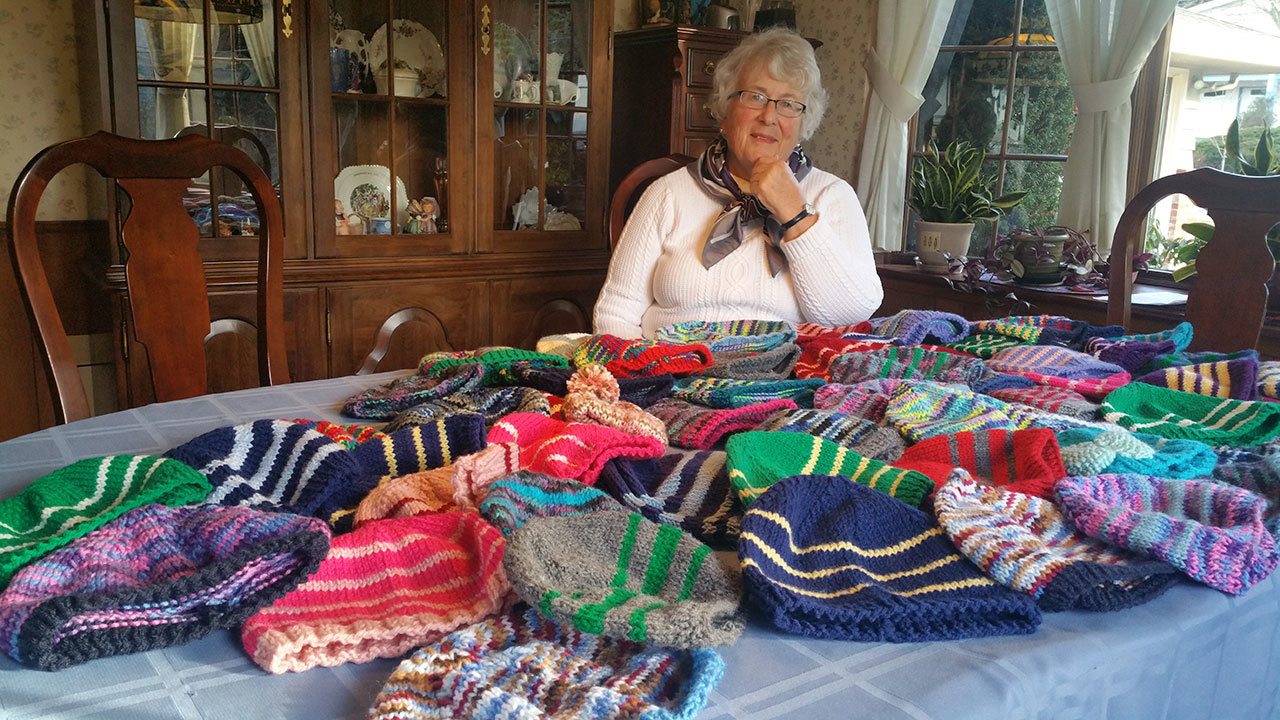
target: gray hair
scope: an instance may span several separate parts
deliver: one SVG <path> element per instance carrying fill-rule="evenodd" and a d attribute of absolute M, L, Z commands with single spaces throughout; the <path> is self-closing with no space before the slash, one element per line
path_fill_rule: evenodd
<path fill-rule="evenodd" d="M 801 118 L 800 140 L 808 140 L 818 127 L 825 113 L 828 97 L 826 90 L 822 86 L 821 75 L 813 49 L 809 42 L 796 32 L 782 27 L 774 27 L 748 36 L 736 48 L 725 55 L 717 65 L 713 78 L 713 90 L 706 106 L 717 121 L 722 120 L 728 112 L 729 102 L 738 90 L 741 73 L 750 66 L 761 66 L 775 79 L 793 85 L 807 107 Z"/>

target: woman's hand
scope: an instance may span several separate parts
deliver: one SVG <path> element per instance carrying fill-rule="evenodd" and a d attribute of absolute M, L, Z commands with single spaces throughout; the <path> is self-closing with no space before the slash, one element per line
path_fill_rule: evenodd
<path fill-rule="evenodd" d="M 804 210 L 805 200 L 798 183 L 786 160 L 775 157 L 765 157 L 757 160 L 753 167 L 750 179 L 751 191 L 770 212 L 779 223 L 786 223 Z M 802 234 L 816 221 L 816 215 L 806 218 L 789 229 L 784 236 L 784 241 L 790 240 Z"/>

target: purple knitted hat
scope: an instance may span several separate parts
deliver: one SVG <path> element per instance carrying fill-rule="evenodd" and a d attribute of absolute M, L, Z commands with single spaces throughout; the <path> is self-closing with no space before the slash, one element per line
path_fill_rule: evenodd
<path fill-rule="evenodd" d="M 429 375 L 419 372 L 361 392 L 348 399 L 343 409 L 344 414 L 363 419 L 388 420 L 394 417 L 397 413 L 426 402 L 480 387 L 484 383 L 485 366 L 477 364 L 455 365 L 439 375 Z"/>
<path fill-rule="evenodd" d="M 996 371 L 1016 374 L 1033 373 L 1048 375 L 1064 379 L 1103 379 L 1125 371 L 1123 367 L 1101 361 L 1087 354 L 1056 346 L 1019 346 L 1002 350 L 986 361 L 987 366 Z"/>
<path fill-rule="evenodd" d="M 649 408 L 649 412 L 666 424 L 668 443 L 676 447 L 692 449 L 710 449 L 724 436 L 740 431 L 754 429 L 777 412 L 797 409 L 796 403 L 789 399 L 776 399 L 735 408 L 719 409 L 707 407 L 675 398 L 669 398 L 657 402 Z"/>
<path fill-rule="evenodd" d="M 934 494 L 934 511 L 952 543 L 968 558 L 1001 584 L 1031 595 L 1045 612 L 1076 609 L 1099 611 L 1116 610 L 1139 605 L 1156 597 L 1181 578 L 1174 568 L 1163 561 L 1142 558 L 1077 533 L 1053 504 L 1042 498 L 979 484 L 964 470 L 956 469 L 946 483 Z"/>
<path fill-rule="evenodd" d="M 733 543 L 739 535 L 742 506 L 729 480 L 726 466 L 727 454 L 723 451 L 708 450 L 698 451 L 669 448 L 661 458 L 637 460 L 616 458 L 605 464 L 597 485 L 629 508 L 660 524 L 677 526 L 707 544 L 718 547 Z"/>
<path fill-rule="evenodd" d="M 1257 376 L 1259 363 L 1256 355 L 1245 357 L 1158 369 L 1136 378 L 1136 382 L 1142 382 L 1177 390 L 1215 397 L 1249 401 L 1258 399 L 1258 383 Z"/>
<path fill-rule="evenodd" d="M 1280 561 L 1275 538 L 1262 523 L 1267 501 L 1249 490 L 1207 481 L 1162 479 L 1138 474 L 1105 474 L 1094 477 L 1068 476 L 1054 485 L 1059 506 L 1075 526 L 1086 535 L 1135 552 L 1166 561 L 1190 577 L 1229 594 L 1238 595 L 1269 575 Z"/>
<path fill-rule="evenodd" d="M 874 333 L 884 336 L 892 336 L 900 345 L 918 345 L 927 342 L 946 343 L 955 342 L 964 338 L 969 334 L 970 323 L 964 317 L 951 313 L 930 310 L 906 309 L 886 317 L 872 318 L 869 322 Z"/>
<path fill-rule="evenodd" d="M 329 548 L 328 527 L 318 519 L 239 507 L 208 505 L 172 508 L 154 503 L 131 511 L 19 572 L 0 597 L 0 649 L 23 664 L 52 671 L 97 658 L 178 645 L 207 635 L 215 629 L 234 627 L 296 586 L 317 568 Z"/>
<path fill-rule="evenodd" d="M 1118 338 L 1114 339 L 1094 338 L 1086 342 L 1085 351 L 1103 361 L 1120 366 L 1132 374 L 1136 374 L 1153 358 L 1175 352 L 1176 344 L 1169 340 L 1155 342 Z"/>

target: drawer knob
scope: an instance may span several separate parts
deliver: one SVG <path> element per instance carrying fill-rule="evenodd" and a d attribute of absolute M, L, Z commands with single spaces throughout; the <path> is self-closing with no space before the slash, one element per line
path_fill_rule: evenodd
<path fill-rule="evenodd" d="M 717 66 L 717 61 L 713 60 L 707 60 L 703 67 L 704 74 L 710 76 L 714 75 L 715 70 Z"/>

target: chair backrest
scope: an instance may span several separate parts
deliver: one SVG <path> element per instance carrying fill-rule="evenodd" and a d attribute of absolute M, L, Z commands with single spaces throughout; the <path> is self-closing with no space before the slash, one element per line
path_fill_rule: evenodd
<path fill-rule="evenodd" d="M 198 123 L 186 127 L 176 133 L 174 137 L 182 137 L 188 135 L 198 135 L 210 137 L 216 141 L 235 146 L 242 142 L 246 143 L 255 149 L 261 156 L 260 164 L 266 175 L 270 178 L 272 166 L 270 154 L 265 144 L 258 135 L 242 127 L 234 125 L 215 125 L 211 132 L 208 126 L 202 123 Z"/>
<path fill-rule="evenodd" d="M 1275 261 L 1265 240 L 1268 230 L 1280 222 L 1280 176 L 1259 177 L 1228 174 L 1208 167 L 1159 178 L 1140 191 L 1127 205 L 1117 225 L 1110 258 L 1108 324 L 1127 324 L 1130 316 L 1132 284 L 1132 257 L 1144 237 L 1146 216 L 1162 198 L 1181 193 L 1207 211 L 1215 227 L 1213 237 L 1196 257 L 1196 277 L 1187 297 L 1186 318 L 1195 327 L 1191 349 L 1233 350 L 1256 348 L 1266 311 L 1269 281 L 1275 270 Z"/>
<path fill-rule="evenodd" d="M 610 239 L 610 249 L 616 247 L 626 221 L 643 191 L 657 178 L 688 165 L 694 158 L 680 153 L 650 160 L 640 164 L 625 176 L 614 193 L 611 200 L 607 231 Z"/>
<path fill-rule="evenodd" d="M 260 246 L 257 273 L 257 357 L 260 383 L 273 384 L 289 382 L 284 345 L 282 248 L 283 228 L 278 200 L 267 176 L 243 151 L 199 135 L 151 142 L 100 132 L 90 136 L 53 145 L 38 153 L 17 177 L 8 207 L 7 232 L 20 289 L 32 322 L 40 336 L 43 359 L 55 401 L 55 419 L 60 423 L 86 418 L 90 415 L 84 388 L 42 264 L 36 237 L 36 215 L 41 196 L 52 178 L 69 165 L 87 164 L 129 196 L 132 204 L 118 238 L 126 253 L 125 278 L 134 338 L 146 348 L 157 402 L 206 394 L 208 386 L 204 343 L 221 330 L 235 331 L 244 321 L 222 320 L 212 326 L 203 265 L 198 251 L 199 233 L 182 202 L 190 180 L 217 166 L 228 168 L 243 181 L 258 206 Z"/>

